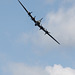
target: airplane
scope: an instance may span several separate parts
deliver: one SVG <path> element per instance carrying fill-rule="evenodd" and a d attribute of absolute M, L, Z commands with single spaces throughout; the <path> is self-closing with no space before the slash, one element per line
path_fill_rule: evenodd
<path fill-rule="evenodd" d="M 61 44 L 49 33 L 51 32 L 46 31 L 48 30 L 44 28 L 41 24 L 41 22 L 43 18 L 39 19 L 41 20 L 36 21 L 35 19 L 36 15 L 34 18 L 31 14 L 33 12 L 29 12 L 24 6 L 21 2 L 20 0 L 18 0 L 18 1 L 27 13 L 29 15 L 31 19 L 35 24 L 35 26 L 37 26 L 41 29 L 39 30 L 43 30 L 45 33 L 46 34 L 50 36 L 53 40 L 59 44 Z"/>

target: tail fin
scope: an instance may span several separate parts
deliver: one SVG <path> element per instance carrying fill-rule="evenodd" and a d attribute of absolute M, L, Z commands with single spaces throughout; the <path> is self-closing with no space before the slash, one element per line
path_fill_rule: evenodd
<path fill-rule="evenodd" d="M 41 22 L 43 18 L 42 17 L 39 21 Z"/>

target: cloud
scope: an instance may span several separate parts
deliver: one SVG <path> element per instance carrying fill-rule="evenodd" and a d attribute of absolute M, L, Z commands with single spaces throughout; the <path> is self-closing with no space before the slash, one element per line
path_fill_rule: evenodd
<path fill-rule="evenodd" d="M 60 65 L 55 65 L 52 67 L 50 66 L 46 67 L 47 72 L 48 70 L 49 75 L 74 75 L 75 73 L 75 69 L 70 68 L 68 67 L 64 68 Z"/>
<path fill-rule="evenodd" d="M 30 66 L 26 65 L 23 63 L 11 63 L 6 66 L 8 67 L 4 67 L 3 70 L 5 73 L 5 74 L 10 73 L 12 75 L 74 75 L 75 73 L 75 69 L 70 68 L 68 67 L 64 68 L 60 65 L 48 66 L 45 67 L 45 68 L 34 66 Z"/>
<path fill-rule="evenodd" d="M 75 6 L 71 8 L 67 10 L 66 10 L 62 8 L 59 9 L 56 13 L 52 12 L 47 15 L 47 21 L 48 19 L 47 24 L 47 28 L 53 32 L 55 36 L 56 34 L 57 38 L 61 41 L 60 42 L 66 45 L 74 45 L 75 43 L 75 37 L 74 39 L 75 35 Z"/>

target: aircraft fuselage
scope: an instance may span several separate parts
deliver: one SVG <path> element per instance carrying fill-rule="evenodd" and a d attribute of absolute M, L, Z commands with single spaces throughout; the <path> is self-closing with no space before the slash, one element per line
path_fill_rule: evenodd
<path fill-rule="evenodd" d="M 41 18 L 41 19 L 37 21 L 34 19 L 36 18 L 31 15 L 32 12 L 30 12 L 24 7 L 22 3 L 18 0 L 21 5 L 25 10 L 30 17 L 33 22 L 34 20 L 35 26 L 37 26 L 41 29 L 39 30 L 43 30 L 45 33 L 46 34 L 48 35 L 55 41 L 59 44 L 61 44 L 52 36 L 51 36 L 49 32 L 41 25 L 40 24 L 42 19 L 44 18 Z"/>

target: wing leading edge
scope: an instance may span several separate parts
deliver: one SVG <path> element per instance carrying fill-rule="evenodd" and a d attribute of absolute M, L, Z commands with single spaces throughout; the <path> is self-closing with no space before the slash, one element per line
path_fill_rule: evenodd
<path fill-rule="evenodd" d="M 27 13 L 36 24 L 35 16 L 34 18 L 31 14 L 33 12 L 30 12 L 24 7 L 22 3 L 18 0 L 18 1 Z"/>
<path fill-rule="evenodd" d="M 30 12 L 24 7 L 22 3 L 18 0 L 18 1 L 24 9 L 34 22 L 36 27 L 37 26 L 41 29 L 39 30 L 43 30 L 45 33 L 46 34 L 50 36 L 53 40 L 59 44 L 61 44 L 51 35 L 50 34 L 41 24 L 40 26 L 40 23 L 43 18 L 42 18 L 38 21 L 35 20 L 35 16 L 34 18 L 31 14 L 33 12 Z"/>

